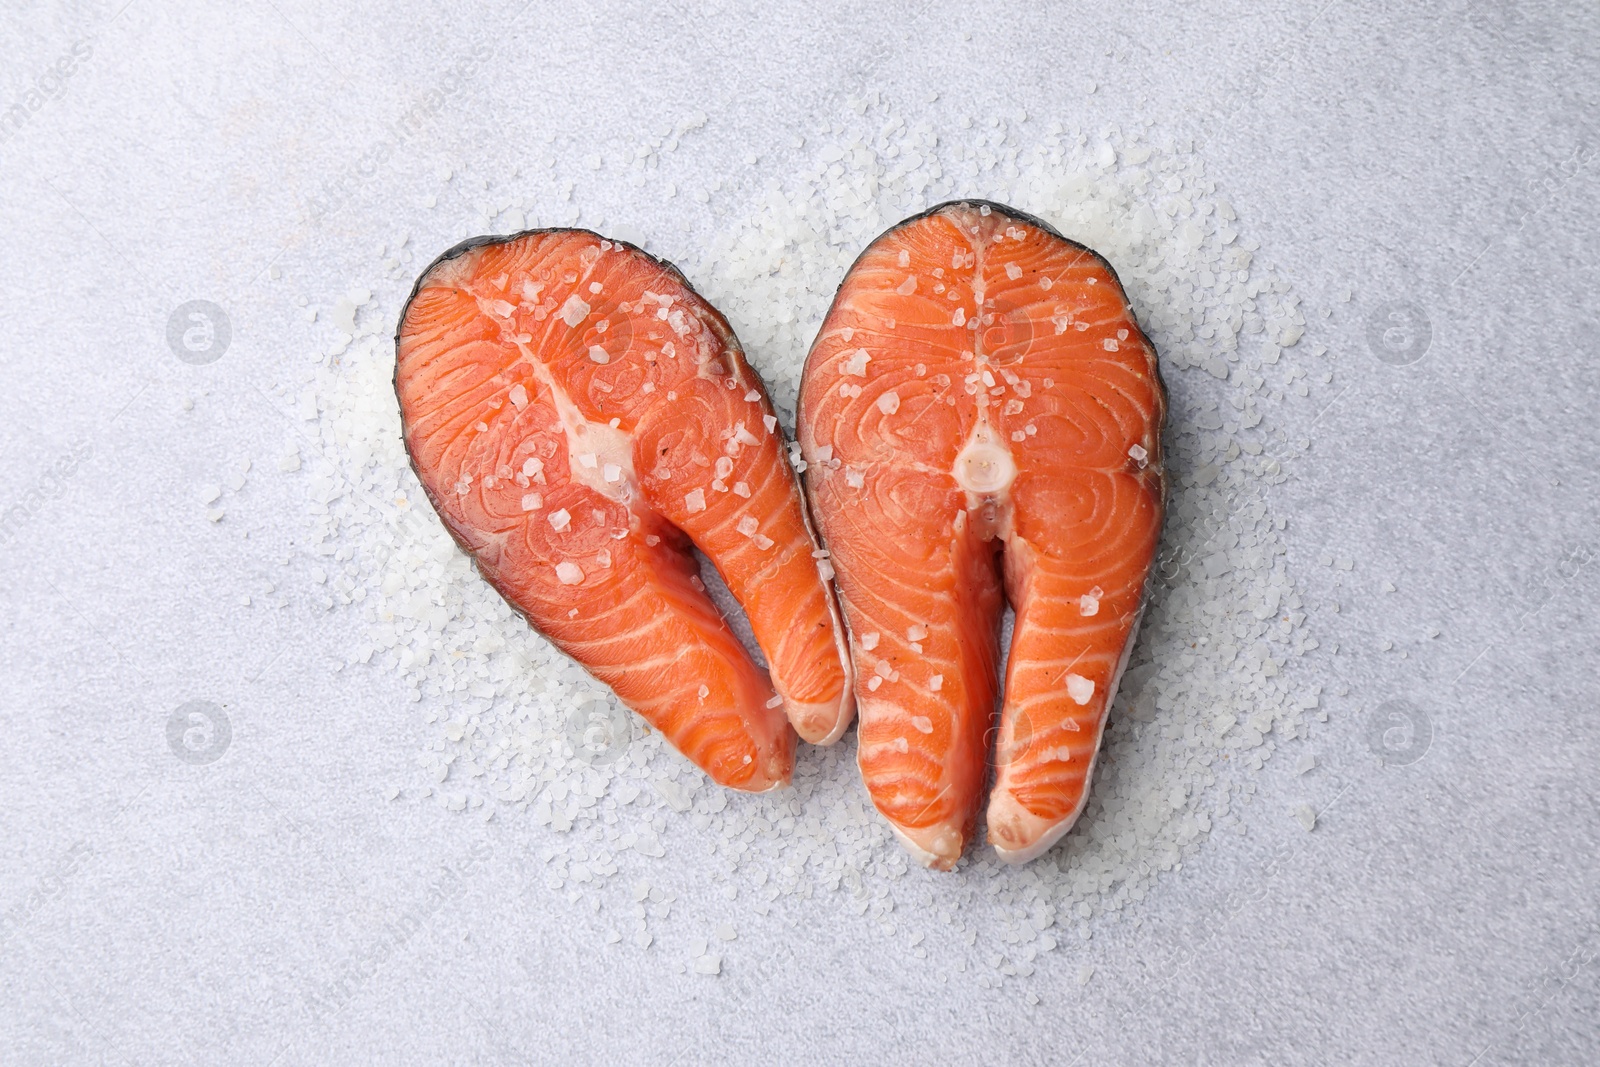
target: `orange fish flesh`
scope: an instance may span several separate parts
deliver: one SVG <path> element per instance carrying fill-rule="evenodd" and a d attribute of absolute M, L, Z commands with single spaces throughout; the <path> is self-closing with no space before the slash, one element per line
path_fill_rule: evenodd
<path fill-rule="evenodd" d="M 1164 486 L 1161 439 L 1166 400 L 1153 347 L 1137 325 L 1118 277 L 1101 257 L 1033 218 L 995 203 L 949 202 L 895 226 L 872 243 L 848 272 L 807 359 L 801 388 L 799 431 L 809 498 L 836 571 L 856 669 L 859 768 L 874 804 L 915 857 L 940 870 L 954 866 L 975 829 L 992 747 L 995 774 L 987 808 L 988 837 L 1000 858 L 1020 864 L 1040 854 L 1066 833 L 1082 813 L 1108 710 L 1133 642 L 1163 520 Z M 997 730 L 994 721 L 1001 662 L 999 632 L 1006 602 L 1016 611 Z"/>
<path fill-rule="evenodd" d="M 726 320 L 673 267 L 632 246 L 587 231 L 556 229 L 467 242 L 443 254 L 419 279 L 398 327 L 395 385 L 412 466 L 445 525 L 485 577 L 533 626 L 605 684 L 718 783 L 743 790 L 764 791 L 791 779 L 795 734 L 822 745 L 839 738 L 852 719 L 853 703 L 843 629 L 772 404 Z M 696 546 L 712 561 L 747 614 L 770 671 L 758 668 L 705 592 L 692 551 Z"/>

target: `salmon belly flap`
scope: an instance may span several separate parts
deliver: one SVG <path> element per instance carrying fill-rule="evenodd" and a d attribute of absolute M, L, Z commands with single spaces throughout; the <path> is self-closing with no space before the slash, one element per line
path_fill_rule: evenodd
<path fill-rule="evenodd" d="M 1050 848 L 1080 816 L 1116 685 L 1133 641 L 1163 519 L 1162 427 L 1166 403 L 1155 351 L 1136 323 L 1119 280 L 1103 259 L 1034 218 L 986 201 L 944 204 L 890 229 L 867 248 L 847 274 L 808 357 L 801 385 L 799 431 L 812 509 L 832 557 L 856 670 L 859 768 L 874 804 L 909 850 L 929 867 L 952 868 L 973 836 L 992 760 L 993 777 L 986 815 L 989 839 L 1002 859 L 1021 863 Z M 1007 602 L 1016 613 L 1009 655 L 999 653 L 1000 622 Z"/>
<path fill-rule="evenodd" d="M 395 381 L 407 450 L 429 500 L 487 580 L 540 632 L 604 683 L 719 784 L 755 792 L 784 784 L 792 774 L 795 734 L 822 744 L 838 739 L 852 720 L 853 700 L 842 626 L 770 400 L 726 321 L 672 266 L 626 244 L 581 230 L 547 230 L 470 242 L 444 254 L 420 278 L 399 324 Z M 708 556 L 748 615 L 768 669 L 757 666 L 704 591 L 693 549 Z"/>

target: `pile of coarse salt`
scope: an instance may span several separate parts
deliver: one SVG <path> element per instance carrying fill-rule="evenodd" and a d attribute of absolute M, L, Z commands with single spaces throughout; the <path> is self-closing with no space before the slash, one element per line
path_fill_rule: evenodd
<path fill-rule="evenodd" d="M 978 842 L 956 875 L 917 872 L 868 804 L 854 768 L 854 732 L 830 750 L 801 745 L 793 789 L 754 798 L 718 789 L 521 620 L 477 574 L 434 517 L 404 457 L 392 384 L 392 328 L 408 287 L 398 260 L 387 257 L 382 294 L 359 291 L 331 308 L 342 331 L 294 400 L 321 457 L 307 464 L 317 551 L 337 562 L 327 602 L 350 607 L 356 637 L 349 661 L 401 673 L 432 732 L 410 790 L 458 810 L 532 821 L 548 828 L 546 884 L 574 899 L 610 888 L 633 914 L 627 943 L 648 947 L 653 934 L 636 879 L 662 854 L 668 821 L 687 822 L 724 873 L 719 890 L 761 915 L 783 897 L 826 897 L 908 940 L 916 956 L 933 917 L 1005 975 L 1030 975 L 1037 954 L 1093 932 L 1088 920 L 1142 899 L 1159 872 L 1174 870 L 1216 829 L 1244 830 L 1234 807 L 1253 793 L 1251 778 L 1282 740 L 1304 735 L 1319 693 L 1296 682 L 1289 662 L 1315 646 L 1285 561 L 1284 524 L 1268 507 L 1282 459 L 1298 446 L 1264 426 L 1261 408 L 1293 395 L 1330 380 L 1320 347 L 1297 346 L 1305 323 L 1285 281 L 1255 263 L 1232 210 L 1190 152 L 1157 148 L 1118 130 L 1089 136 L 995 118 L 943 138 L 867 96 L 811 141 L 811 163 L 771 185 L 742 219 L 732 203 L 698 255 L 675 255 L 693 282 L 729 317 L 791 427 L 804 353 L 849 262 L 886 226 L 945 199 L 974 195 L 1032 212 L 1110 259 L 1159 352 L 1172 403 L 1167 435 L 1171 509 L 1149 610 L 1111 719 L 1090 802 L 1077 828 L 1050 853 L 1023 868 L 1005 868 Z M 501 233 L 522 223 L 524 208 L 506 203 L 482 212 Z"/>

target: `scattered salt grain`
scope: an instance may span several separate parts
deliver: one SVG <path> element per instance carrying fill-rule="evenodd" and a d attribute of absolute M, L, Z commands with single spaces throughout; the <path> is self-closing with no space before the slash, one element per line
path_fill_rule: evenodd
<path fill-rule="evenodd" d="M 879 642 L 880 636 L 879 632 L 869 632 L 861 635 L 860 640 L 860 646 L 863 650 L 870 651 L 876 648 Z"/>
<path fill-rule="evenodd" d="M 591 309 L 590 305 L 576 294 L 571 294 L 559 310 L 558 315 L 566 324 L 570 328 L 575 328 L 587 317 Z"/>
<path fill-rule="evenodd" d="M 573 585 L 581 583 L 584 576 L 583 572 L 579 566 L 569 561 L 562 561 L 555 566 L 556 574 L 562 584 Z"/>
<path fill-rule="evenodd" d="M 1096 686 L 1094 681 L 1074 673 L 1069 673 L 1066 677 L 1066 687 L 1068 695 L 1079 706 L 1087 704 L 1094 694 Z"/>

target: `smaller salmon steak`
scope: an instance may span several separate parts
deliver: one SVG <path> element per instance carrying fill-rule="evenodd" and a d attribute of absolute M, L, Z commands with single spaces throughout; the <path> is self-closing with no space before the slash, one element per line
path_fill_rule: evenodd
<path fill-rule="evenodd" d="M 535 628 L 595 675 L 719 784 L 756 792 L 791 778 L 795 729 L 810 742 L 831 743 L 843 733 L 854 712 L 842 626 L 771 402 L 724 317 L 694 291 L 677 269 L 629 245 L 581 230 L 549 230 L 468 242 L 445 253 L 420 277 L 397 332 L 396 386 L 407 448 L 421 483 L 445 524 L 485 577 Z M 771 674 L 758 668 L 706 594 L 693 553 L 695 545 L 710 558 L 746 612 Z"/>
<path fill-rule="evenodd" d="M 812 506 L 836 570 L 856 667 L 860 770 L 874 804 L 915 857 L 937 869 L 954 867 L 974 831 L 993 745 L 995 776 L 987 811 L 988 836 L 1001 859 L 1020 864 L 1043 852 L 1068 831 L 1083 810 L 1106 719 L 1131 648 L 1164 517 L 1161 428 L 1166 404 L 1155 351 L 1136 323 L 1117 276 L 1103 259 L 1037 220 L 997 204 L 950 202 L 895 226 L 871 244 L 848 272 L 808 357 L 801 388 L 799 430 Z M 1007 601 L 1016 615 L 997 730 L 1001 620 Z"/>

